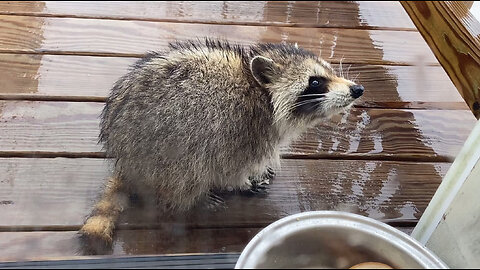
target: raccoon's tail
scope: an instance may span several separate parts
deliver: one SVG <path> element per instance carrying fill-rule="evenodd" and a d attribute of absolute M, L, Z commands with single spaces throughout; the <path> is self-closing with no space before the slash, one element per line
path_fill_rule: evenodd
<path fill-rule="evenodd" d="M 113 240 L 113 235 L 116 221 L 123 210 L 128 207 L 129 201 L 128 195 L 125 191 L 125 188 L 118 176 L 114 176 L 109 179 L 101 199 L 95 206 L 92 212 L 79 232 L 83 243 L 82 249 L 84 253 L 96 254 L 97 253 L 103 253 L 106 248 L 111 247 Z"/>

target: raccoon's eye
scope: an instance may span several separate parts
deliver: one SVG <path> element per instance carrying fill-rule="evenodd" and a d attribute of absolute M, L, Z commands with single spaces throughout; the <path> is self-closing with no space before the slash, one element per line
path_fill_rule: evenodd
<path fill-rule="evenodd" d="M 318 88 L 325 84 L 325 78 L 314 76 L 316 77 L 310 77 L 309 82 L 309 87 L 312 88 Z"/>

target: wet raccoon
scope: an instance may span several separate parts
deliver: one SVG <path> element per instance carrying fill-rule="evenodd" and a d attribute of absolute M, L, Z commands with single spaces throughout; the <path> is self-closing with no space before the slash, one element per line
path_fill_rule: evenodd
<path fill-rule="evenodd" d="M 104 145 L 107 155 L 116 159 L 114 171 L 107 184 L 103 196 L 80 231 L 84 237 L 101 239 L 109 244 L 112 240 L 113 230 L 118 216 L 129 204 L 128 194 L 140 186 L 150 190 L 158 200 L 158 205 L 171 211 L 185 211 L 208 196 L 211 189 L 251 189 L 267 183 L 274 173 L 268 166 L 279 163 L 279 146 L 288 144 L 305 130 L 326 118 L 351 106 L 352 102 L 363 94 L 363 87 L 337 75 L 329 64 L 310 52 L 292 45 L 262 44 L 244 47 L 226 42 L 207 39 L 201 42 L 195 41 L 171 43 L 168 50 L 162 53 L 151 53 L 133 65 L 130 71 L 116 82 L 102 112 L 100 140 Z"/>

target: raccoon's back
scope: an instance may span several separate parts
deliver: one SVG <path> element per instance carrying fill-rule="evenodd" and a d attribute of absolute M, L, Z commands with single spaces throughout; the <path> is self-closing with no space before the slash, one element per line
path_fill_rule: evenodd
<path fill-rule="evenodd" d="M 234 156 L 239 157 L 234 161 L 238 163 L 243 155 L 248 160 L 248 155 L 260 150 L 269 148 L 263 142 L 271 137 L 272 116 L 273 112 L 268 94 L 250 84 L 244 76 L 242 64 L 239 60 L 231 57 L 227 60 L 220 53 L 213 51 L 209 58 L 197 55 L 158 56 L 141 60 L 132 71 L 120 79 L 113 88 L 102 114 L 100 138 L 108 155 L 122 160 L 125 165 L 139 170 L 161 166 L 168 166 L 170 162 L 191 164 L 195 162 L 215 166 L 223 164 Z"/>

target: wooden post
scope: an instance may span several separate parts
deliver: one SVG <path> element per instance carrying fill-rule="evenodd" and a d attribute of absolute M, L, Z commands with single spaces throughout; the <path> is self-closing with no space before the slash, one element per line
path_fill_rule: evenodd
<path fill-rule="evenodd" d="M 441 64 L 477 119 L 480 119 L 480 24 L 470 13 L 467 6 L 461 1 L 400 1 L 421 34 Z"/>

